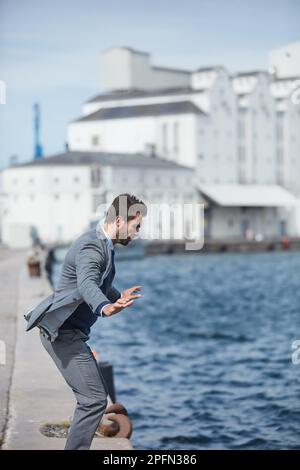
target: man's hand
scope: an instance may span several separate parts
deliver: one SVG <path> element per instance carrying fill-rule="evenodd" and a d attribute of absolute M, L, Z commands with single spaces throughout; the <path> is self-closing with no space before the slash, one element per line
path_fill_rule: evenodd
<path fill-rule="evenodd" d="M 136 285 L 138 286 L 134 286 L 123 291 L 122 291 L 121 295 L 121 299 L 133 299 L 141 297 L 141 295 L 139 294 L 134 295 L 134 292 L 139 291 L 140 291 L 141 287 L 142 286 Z"/>
<path fill-rule="evenodd" d="M 134 292 L 139 291 L 141 287 L 142 286 L 135 286 L 133 287 L 122 291 L 121 296 L 115 303 L 106 305 L 103 309 L 103 314 L 106 316 L 110 316 L 119 312 L 125 308 L 129 307 L 130 306 L 134 303 L 134 299 L 140 298 L 142 294 L 134 294 Z"/>

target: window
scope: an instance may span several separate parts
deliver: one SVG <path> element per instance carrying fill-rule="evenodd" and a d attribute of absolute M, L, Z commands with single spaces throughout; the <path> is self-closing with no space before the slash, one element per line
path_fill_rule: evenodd
<path fill-rule="evenodd" d="M 162 140 L 163 152 L 167 153 L 167 124 L 163 124 L 162 129 Z"/>
<path fill-rule="evenodd" d="M 99 166 L 95 166 L 91 168 L 91 183 L 92 187 L 96 187 L 100 185 L 101 181 L 101 170 Z"/>
<path fill-rule="evenodd" d="M 278 113 L 280 112 L 277 113 L 276 132 L 276 136 L 277 140 L 282 140 L 283 138 L 283 118 L 284 114 L 282 112 Z"/>
<path fill-rule="evenodd" d="M 180 123 L 176 122 L 174 124 L 174 143 L 173 141 L 174 147 L 174 153 L 178 153 L 179 147 L 179 124 Z"/>
<path fill-rule="evenodd" d="M 57 177 L 56 176 L 53 180 L 54 183 L 58 183 L 59 182 L 59 178 Z"/>
<path fill-rule="evenodd" d="M 241 139 L 245 139 L 246 130 L 245 125 L 245 117 L 244 115 L 240 115 L 238 119 L 238 130 L 237 128 L 238 138 Z"/>
<path fill-rule="evenodd" d="M 60 197 L 59 194 L 55 194 L 54 197 L 56 200 L 59 200 Z"/>
<path fill-rule="evenodd" d="M 283 161 L 283 149 L 282 147 L 278 147 L 277 150 L 276 154 L 277 158 L 277 162 L 280 163 L 284 162 Z"/>
<path fill-rule="evenodd" d="M 100 142 L 99 136 L 97 135 L 93 135 L 91 139 L 92 146 L 99 146 Z"/>
<path fill-rule="evenodd" d="M 238 149 L 238 153 L 239 161 L 245 161 L 245 147 L 240 145 Z"/>
<path fill-rule="evenodd" d="M 74 182 L 79 182 L 80 180 L 81 179 L 77 176 L 74 177 Z"/>

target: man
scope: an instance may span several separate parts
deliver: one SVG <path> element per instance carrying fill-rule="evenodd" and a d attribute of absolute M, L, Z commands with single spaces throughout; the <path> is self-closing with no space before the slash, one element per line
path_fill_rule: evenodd
<path fill-rule="evenodd" d="M 114 199 L 108 210 L 103 224 L 81 235 L 70 247 L 65 257 L 59 282 L 53 294 L 46 298 L 24 317 L 28 321 L 26 332 L 36 326 L 40 329 L 41 342 L 54 361 L 64 378 L 75 394 L 77 404 L 64 450 L 80 450 L 89 449 L 95 432 L 100 422 L 108 403 L 107 399 L 108 391 L 99 368 L 90 348 L 86 343 L 89 338 L 90 328 L 99 316 L 108 317 L 120 312 L 131 305 L 140 297 L 140 286 L 133 286 L 120 293 L 112 284 L 115 273 L 114 260 L 114 246 L 117 242 L 125 246 L 138 235 L 143 217 L 148 213 L 144 203 L 131 194 L 121 194 Z"/>

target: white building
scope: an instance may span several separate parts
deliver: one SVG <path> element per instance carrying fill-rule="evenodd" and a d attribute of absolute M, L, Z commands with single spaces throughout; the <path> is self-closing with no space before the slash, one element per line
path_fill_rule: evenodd
<path fill-rule="evenodd" d="M 96 222 L 103 213 L 99 213 L 99 204 L 109 204 L 116 195 L 126 192 L 132 193 L 143 199 L 145 203 L 156 204 L 160 203 L 179 204 L 196 201 L 196 194 L 193 173 L 191 169 L 154 157 L 148 157 L 144 155 L 113 154 L 90 152 L 68 152 L 8 168 L 3 171 L 3 191 L 7 195 L 3 218 L 3 242 L 14 247 L 25 247 L 31 244 L 31 229 L 35 229 L 42 241 L 49 243 L 69 242 Z M 176 224 L 181 221 L 174 216 L 171 231 L 176 239 L 177 228 Z M 147 239 L 148 235 L 147 217 L 143 225 L 143 236 Z M 191 222 L 186 217 L 184 230 L 189 231 Z M 157 232 L 159 238 L 161 233 Z"/>
<path fill-rule="evenodd" d="M 3 215 L 5 203 L 5 197 L 3 189 L 3 175 L 1 170 L 0 173 L 0 244 L 2 241 L 2 231 L 3 219 Z"/>
<path fill-rule="evenodd" d="M 222 67 L 200 69 L 190 74 L 190 86 L 172 88 L 113 91 L 96 96 L 84 105 L 82 117 L 71 123 L 68 128 L 68 142 L 70 150 L 116 152 L 144 152 L 146 148 L 151 148 L 161 157 L 195 169 L 202 184 L 220 182 L 233 183 L 237 182 L 236 129 L 236 100 L 227 71 Z M 120 68 L 114 72 L 118 75 L 127 74 L 121 62 Z M 114 55 L 114 49 L 105 54 Z M 126 54 L 130 53 L 126 48 Z"/>
<path fill-rule="evenodd" d="M 3 238 L 8 241 L 16 231 L 16 224 L 37 224 L 42 238 L 49 241 L 69 240 L 88 226 L 95 215 L 92 201 L 101 201 L 121 191 L 138 192 L 151 202 L 196 201 L 205 203 L 205 235 L 215 239 L 236 238 L 259 239 L 283 236 L 300 236 L 300 137 L 299 90 L 295 100 L 296 80 L 300 76 L 297 58 L 299 47 L 298 43 L 270 53 L 269 68 L 271 72 L 244 72 L 231 76 L 223 66 L 206 67 L 191 71 L 152 66 L 149 54 L 124 47 L 111 48 L 103 53 L 101 75 L 106 91 L 84 103 L 81 116 L 68 125 L 68 141 L 69 153 L 4 170 L 4 186 L 8 199 L 3 222 Z M 95 188 L 91 182 L 95 164 L 101 171 L 101 187 Z M 38 179 L 37 187 L 27 181 Z"/>
<path fill-rule="evenodd" d="M 274 184 L 276 181 L 276 163 L 275 140 L 275 103 L 270 91 L 269 76 L 264 72 L 245 72 L 237 75 L 232 78 L 233 88 L 237 96 L 238 115 L 237 118 L 237 130 L 238 182 L 249 184 Z"/>
<path fill-rule="evenodd" d="M 269 56 L 269 73 L 277 77 L 278 79 L 283 78 L 300 78 L 300 42 L 295 42 L 276 49 L 270 51 Z"/>
<path fill-rule="evenodd" d="M 150 54 L 146 52 L 142 52 L 128 47 L 115 47 L 109 49 L 102 54 L 101 69 L 102 82 L 106 90 L 127 90 L 144 88 L 149 89 L 153 89 L 165 87 L 174 87 L 189 86 L 190 72 L 188 71 L 164 67 L 152 66 L 150 62 Z"/>
<path fill-rule="evenodd" d="M 190 72 L 189 79 L 181 86 L 161 77 L 150 86 L 147 78 L 155 71 L 150 67 L 149 55 L 126 48 L 117 48 L 106 51 L 102 65 L 102 72 L 108 91 L 93 98 L 84 104 L 81 117 L 70 124 L 68 130 L 69 149 L 84 151 L 111 151 L 143 152 L 147 149 L 156 153 L 164 159 L 171 160 L 194 169 L 197 184 L 201 197 L 205 197 L 207 187 L 217 189 L 218 185 L 232 185 L 231 193 L 238 196 L 237 185 L 252 185 L 246 207 L 239 207 L 242 214 L 246 211 L 251 217 L 239 217 L 236 205 L 230 212 L 227 207 L 216 208 L 211 199 L 206 209 L 206 234 L 220 239 L 226 236 L 244 237 L 246 233 L 261 236 L 279 236 L 284 234 L 297 235 L 300 231 L 295 223 L 295 197 L 285 198 L 278 187 L 275 200 L 279 206 L 273 208 L 273 220 L 264 231 L 256 220 L 265 220 L 263 202 L 266 192 L 265 185 L 283 184 L 279 177 L 281 170 L 278 164 L 276 100 L 270 88 L 273 78 L 266 72 L 244 72 L 231 77 L 222 66 L 201 68 Z M 249 211 L 252 198 L 253 184 L 261 203 Z M 292 205 L 293 209 L 280 204 L 280 193 L 284 202 Z M 125 81 L 114 84 L 115 76 Z M 220 219 L 219 229 L 213 230 L 208 227 L 217 227 Z M 266 212 L 271 212 L 270 206 L 266 206 Z M 223 228 L 225 219 L 228 229 Z M 292 116 L 293 125 L 298 125 Z M 212 226 L 212 213 L 215 222 Z M 298 142 L 294 146 L 299 149 Z"/>
<path fill-rule="evenodd" d="M 300 42 L 296 42 L 271 51 L 269 55 L 269 70 L 271 77 L 271 81 L 270 88 L 276 104 L 276 147 L 275 151 L 276 157 L 277 183 L 281 185 L 290 191 L 300 199 Z M 297 233 L 300 234 L 300 205 L 290 217 L 296 217 L 297 225 Z"/>
<path fill-rule="evenodd" d="M 277 185 L 237 184 L 213 184 L 200 186 L 200 192 L 207 204 L 205 211 L 205 238 L 239 240 L 243 239 L 260 241 L 267 239 L 282 237 L 287 234 L 296 233 L 297 228 L 295 217 L 292 217 L 293 212 L 299 203 L 298 199 L 285 189 Z"/>
<path fill-rule="evenodd" d="M 300 197 L 300 160 L 299 156 L 300 152 L 300 99 L 297 104 L 296 98 L 293 102 L 293 93 L 296 91 L 294 87 L 295 79 L 289 78 L 277 79 L 275 76 L 270 85 L 272 94 L 275 100 L 276 106 L 276 146 L 275 150 L 277 174 L 276 175 L 277 182 L 293 192 Z M 299 93 L 300 91 L 300 77 L 299 79 Z"/>

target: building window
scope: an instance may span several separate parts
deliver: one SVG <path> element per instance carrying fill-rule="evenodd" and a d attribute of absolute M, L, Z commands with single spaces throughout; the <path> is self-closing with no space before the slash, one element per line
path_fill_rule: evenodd
<path fill-rule="evenodd" d="M 57 177 L 56 176 L 53 180 L 54 183 L 58 183 L 59 182 L 59 178 Z"/>
<path fill-rule="evenodd" d="M 163 152 L 166 153 L 167 153 L 167 124 L 163 124 L 162 129 L 162 138 Z"/>
<path fill-rule="evenodd" d="M 33 202 L 35 199 L 35 195 L 31 194 L 30 196 L 30 200 Z"/>
<path fill-rule="evenodd" d="M 241 162 L 245 161 L 245 147 L 240 145 L 238 149 L 238 153 L 239 161 Z"/>
<path fill-rule="evenodd" d="M 277 150 L 276 154 L 277 158 L 277 162 L 280 163 L 284 162 L 283 161 L 283 149 L 282 147 L 278 147 Z"/>
<path fill-rule="evenodd" d="M 100 167 L 96 166 L 91 168 L 91 185 L 94 187 L 96 187 L 100 185 L 101 181 L 101 171 Z"/>
<path fill-rule="evenodd" d="M 178 153 L 179 149 L 179 124 L 180 123 L 176 122 L 174 124 L 174 153 Z"/>
<path fill-rule="evenodd" d="M 281 112 L 279 113 L 277 113 L 276 131 L 276 136 L 277 140 L 282 140 L 283 138 L 283 118 L 284 114 Z"/>
<path fill-rule="evenodd" d="M 32 178 L 30 178 L 29 181 L 30 184 L 33 184 L 34 183 L 34 179 Z"/>
<path fill-rule="evenodd" d="M 98 135 L 93 135 L 91 139 L 92 146 L 99 146 L 100 142 L 100 139 Z"/>
<path fill-rule="evenodd" d="M 75 195 L 75 199 L 79 199 L 79 197 L 80 197 L 78 193 L 75 193 L 74 197 Z"/>
<path fill-rule="evenodd" d="M 80 180 L 81 179 L 77 176 L 74 177 L 74 182 L 78 183 Z"/>
<path fill-rule="evenodd" d="M 245 139 L 245 122 L 244 115 L 240 116 L 239 115 L 238 122 L 238 130 L 237 128 L 238 134 L 238 138 L 241 139 Z"/>
<path fill-rule="evenodd" d="M 198 154 L 198 159 L 200 160 L 204 160 L 204 154 Z"/>
<path fill-rule="evenodd" d="M 59 200 L 60 198 L 59 194 L 55 194 L 54 197 L 56 200 Z"/>

